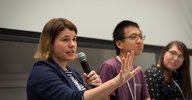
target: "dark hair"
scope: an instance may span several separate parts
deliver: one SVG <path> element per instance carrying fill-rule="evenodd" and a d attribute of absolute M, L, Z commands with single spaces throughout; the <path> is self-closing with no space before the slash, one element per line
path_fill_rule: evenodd
<path fill-rule="evenodd" d="M 113 43 L 115 47 L 116 51 L 116 54 L 119 55 L 120 51 L 118 47 L 116 45 L 116 41 L 121 40 L 123 40 L 125 37 L 124 29 L 131 26 L 134 27 L 140 28 L 139 27 L 139 25 L 135 22 L 128 20 L 124 20 L 122 21 L 119 23 L 118 23 L 113 32 Z"/>
<path fill-rule="evenodd" d="M 179 77 L 180 80 L 181 78 L 182 85 L 181 87 L 184 95 L 187 99 L 188 100 L 192 98 L 191 94 L 192 94 L 191 82 L 190 73 L 190 63 L 189 52 L 186 46 L 183 42 L 179 41 L 173 41 L 168 44 L 167 45 L 162 51 L 162 52 L 158 63 L 161 67 L 164 74 L 166 71 L 165 65 L 164 65 L 163 61 L 165 53 L 172 47 L 175 46 L 182 52 L 184 59 L 183 64 L 176 70 L 177 74 L 173 74 L 173 75 L 173 76 L 165 76 L 168 77 L 168 81 L 169 79 L 170 81 L 171 77 L 176 77 L 175 75 L 177 75 L 178 78 Z"/>
<path fill-rule="evenodd" d="M 47 23 L 44 27 L 41 34 L 40 39 L 37 50 L 35 53 L 34 58 L 37 60 L 47 60 L 50 56 L 51 50 L 51 46 L 54 42 L 56 37 L 57 37 L 60 32 L 66 29 L 68 29 L 74 31 L 75 31 L 76 35 L 77 33 L 77 29 L 75 25 L 70 21 L 64 18 L 54 18 L 52 19 L 48 22 Z"/>

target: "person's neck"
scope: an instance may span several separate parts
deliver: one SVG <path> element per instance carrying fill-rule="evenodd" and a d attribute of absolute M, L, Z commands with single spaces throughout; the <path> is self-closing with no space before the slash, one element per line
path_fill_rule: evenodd
<path fill-rule="evenodd" d="M 166 68 L 164 74 L 165 80 L 170 80 L 172 76 L 173 71 L 171 71 L 167 69 Z"/>
<path fill-rule="evenodd" d="M 171 77 L 173 73 L 173 71 L 167 70 L 167 72 Z"/>
<path fill-rule="evenodd" d="M 65 71 L 67 71 L 67 67 L 66 69 L 67 65 L 67 61 L 63 61 L 55 58 L 56 57 L 52 57 L 53 60 Z"/>
<path fill-rule="evenodd" d="M 117 55 L 117 59 L 122 63 L 122 58 L 127 56 L 125 55 Z M 134 63 L 134 58 L 133 60 L 133 65 Z"/>
<path fill-rule="evenodd" d="M 122 58 L 127 56 L 127 53 L 121 53 L 121 54 L 117 55 L 120 58 L 120 60 L 122 60 Z M 133 60 L 135 60 L 134 58 Z M 134 57 L 135 58 L 135 57 Z"/>

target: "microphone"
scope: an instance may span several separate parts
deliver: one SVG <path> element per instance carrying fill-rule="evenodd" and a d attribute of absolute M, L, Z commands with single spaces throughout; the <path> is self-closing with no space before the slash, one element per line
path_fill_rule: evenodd
<path fill-rule="evenodd" d="M 81 52 L 77 54 L 76 53 L 76 57 L 79 61 L 85 73 L 88 74 L 92 71 L 91 70 L 86 60 L 86 54 L 82 52 Z M 90 87 L 95 88 L 96 86 L 91 85 L 93 86 Z"/>
<path fill-rule="evenodd" d="M 86 60 L 86 54 L 82 52 L 81 52 L 77 54 L 76 55 L 76 56 L 80 63 L 83 69 L 86 74 L 89 74 L 90 72 L 91 71 L 89 66 Z"/>

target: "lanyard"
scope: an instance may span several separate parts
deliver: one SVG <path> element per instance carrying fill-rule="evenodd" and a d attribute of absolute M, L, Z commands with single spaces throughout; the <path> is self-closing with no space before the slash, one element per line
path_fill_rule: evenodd
<path fill-rule="evenodd" d="M 185 100 L 186 100 L 181 89 L 179 85 L 176 81 L 172 79 L 172 80 L 174 83 L 178 88 L 181 94 L 184 99 Z"/>
<path fill-rule="evenodd" d="M 132 97 L 132 100 L 136 100 L 136 88 L 135 81 L 135 77 L 133 77 L 133 79 L 134 85 L 133 83 L 134 87 L 133 92 L 128 81 L 127 82 L 128 87 Z"/>
<path fill-rule="evenodd" d="M 135 77 L 133 77 L 133 82 L 134 82 L 133 86 L 134 84 L 133 92 L 128 81 L 127 82 L 128 87 L 131 94 L 132 100 L 136 100 L 136 88 Z M 115 57 L 121 62 L 121 60 L 119 56 Z M 132 68 L 133 70 L 133 67 Z"/>

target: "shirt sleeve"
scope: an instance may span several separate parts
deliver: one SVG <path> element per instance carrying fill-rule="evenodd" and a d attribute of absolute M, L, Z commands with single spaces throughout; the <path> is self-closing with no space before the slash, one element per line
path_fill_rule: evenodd
<path fill-rule="evenodd" d="M 103 63 L 100 67 L 98 71 L 98 75 L 99 75 L 103 83 L 113 78 L 117 75 L 117 73 L 115 69 L 112 65 L 107 63 Z M 115 94 L 114 90 L 111 94 L 111 95 L 115 95 Z"/>
<path fill-rule="evenodd" d="M 147 69 L 145 72 L 145 76 L 147 83 L 148 88 L 151 99 L 152 100 L 160 100 L 160 92 L 162 85 L 161 86 L 162 75 L 160 74 L 160 70 L 157 70 L 157 68 L 149 68 L 151 69 Z"/>

